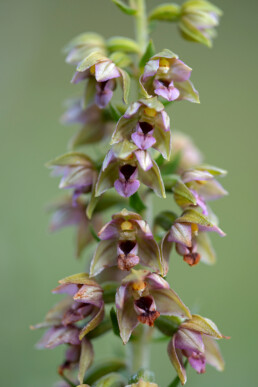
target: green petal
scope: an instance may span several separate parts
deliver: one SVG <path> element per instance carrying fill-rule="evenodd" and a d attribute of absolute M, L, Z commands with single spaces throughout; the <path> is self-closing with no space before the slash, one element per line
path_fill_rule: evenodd
<path fill-rule="evenodd" d="M 215 340 L 208 336 L 203 335 L 202 339 L 205 347 L 205 356 L 206 362 L 214 367 L 219 371 L 223 371 L 225 366 L 224 360 L 222 356 L 218 345 Z"/>
<path fill-rule="evenodd" d="M 181 328 L 183 328 L 193 330 L 199 332 L 217 339 L 221 339 L 223 336 L 219 331 L 217 327 L 211 320 L 198 315 L 192 315 L 191 319 L 181 324 Z"/>
<path fill-rule="evenodd" d="M 201 256 L 201 261 L 206 264 L 211 265 L 215 263 L 216 261 L 216 255 L 211 243 L 211 241 L 208 235 L 204 232 L 200 232 L 196 238 L 198 249 L 198 251 Z"/>
<path fill-rule="evenodd" d="M 119 71 L 122 77 L 122 81 L 123 95 L 123 99 L 125 104 L 129 103 L 128 102 L 128 98 L 130 89 L 130 85 L 131 79 L 127 71 L 123 70 L 120 68 L 119 67 Z"/>
<path fill-rule="evenodd" d="M 178 182 L 174 187 L 172 190 L 173 190 L 174 194 L 174 198 L 176 202 L 180 207 L 184 208 L 190 205 L 196 205 L 196 199 L 187 186 L 183 183 L 179 181 Z"/>
<path fill-rule="evenodd" d="M 154 290 L 151 290 L 151 294 L 154 298 L 157 308 L 157 309 L 161 314 L 162 315 L 177 316 L 181 318 L 192 318 L 191 314 L 189 310 L 184 304 L 176 293 L 171 289 L 158 289 Z"/>
<path fill-rule="evenodd" d="M 114 240 L 104 240 L 99 242 L 92 261 L 91 263 L 90 272 L 90 277 L 93 277 L 100 273 L 103 270 L 108 267 L 116 266 L 117 264 L 117 248 L 116 244 Z"/>
<path fill-rule="evenodd" d="M 82 166 L 80 165 L 87 166 L 92 166 L 93 162 L 91 158 L 86 155 L 87 154 L 76 152 L 70 152 L 68 153 L 60 156 L 50 161 L 46 164 L 47 167 L 58 166 Z"/>
<path fill-rule="evenodd" d="M 103 61 L 108 60 L 101 52 L 96 51 L 94 52 L 93 52 L 87 57 L 82 61 L 81 61 L 77 67 L 77 71 L 82 72 L 88 69 L 92 66 L 99 62 Z"/>
<path fill-rule="evenodd" d="M 172 22 L 177 20 L 180 15 L 181 9 L 180 5 L 174 4 L 163 4 L 155 8 L 152 11 L 149 16 L 149 20 L 155 20 Z"/>
<path fill-rule="evenodd" d="M 175 87 L 179 89 L 180 93 L 178 100 L 187 100 L 194 103 L 200 103 L 199 95 L 197 90 L 194 87 L 191 81 L 187 80 L 188 81 L 180 82 L 181 83 L 176 82 L 174 83 Z"/>
<path fill-rule="evenodd" d="M 187 379 L 186 374 L 182 361 L 179 360 L 181 360 L 179 357 L 179 353 L 176 351 L 174 342 L 175 340 L 175 334 L 172 339 L 170 341 L 167 349 L 170 360 L 174 367 L 179 377 L 182 384 L 183 385 L 186 383 Z"/>
<path fill-rule="evenodd" d="M 94 353 L 93 351 L 93 347 L 90 341 L 83 339 L 81 343 L 81 352 L 80 356 L 79 365 L 78 379 L 81 385 L 82 383 L 83 385 L 84 376 L 87 370 L 91 365 L 93 360 Z"/>
<path fill-rule="evenodd" d="M 107 48 L 111 51 L 120 51 L 130 53 L 140 53 L 140 48 L 138 43 L 131 39 L 126 37 L 113 37 L 107 40 Z"/>
<path fill-rule="evenodd" d="M 105 312 L 104 309 L 104 304 L 98 311 L 91 321 L 89 321 L 80 332 L 79 339 L 82 340 L 85 335 L 97 327 L 103 319 L 104 317 Z"/>
<path fill-rule="evenodd" d="M 152 159 L 153 165 L 154 166 L 147 171 L 143 171 L 140 167 L 138 171 L 140 180 L 143 184 L 144 184 L 150 188 L 160 197 L 161 197 L 165 198 L 166 196 L 164 185 L 160 172 L 159 168 L 155 161 L 153 160 Z"/>
<path fill-rule="evenodd" d="M 212 45 L 211 39 L 208 38 L 199 30 L 188 20 L 187 16 L 183 16 L 179 24 L 180 31 L 182 32 L 183 37 L 196 42 L 201 43 L 209 47 L 209 49 Z"/>

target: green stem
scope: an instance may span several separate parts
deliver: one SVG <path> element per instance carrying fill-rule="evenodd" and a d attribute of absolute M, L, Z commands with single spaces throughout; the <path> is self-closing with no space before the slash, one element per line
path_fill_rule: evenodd
<path fill-rule="evenodd" d="M 135 24 L 136 34 L 136 38 L 140 47 L 141 51 L 141 55 L 144 53 L 148 43 L 148 28 L 146 11 L 146 7 L 145 0 L 130 0 L 131 4 L 133 8 L 137 9 L 137 12 L 135 16 L 136 23 Z"/>
<path fill-rule="evenodd" d="M 150 358 L 149 359 L 150 351 L 149 347 L 151 335 L 151 329 L 146 325 L 140 325 L 137 329 L 137 333 L 128 344 L 129 358 L 130 363 L 129 367 L 131 374 L 135 374 L 141 369 L 145 369 L 145 370 L 149 368 L 149 364 Z"/>

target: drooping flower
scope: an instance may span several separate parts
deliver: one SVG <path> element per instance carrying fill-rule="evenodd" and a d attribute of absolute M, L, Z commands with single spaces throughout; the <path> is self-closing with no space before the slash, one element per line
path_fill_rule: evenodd
<path fill-rule="evenodd" d="M 141 270 L 132 270 L 130 274 L 122 281 L 122 284 L 117 291 L 116 300 L 117 315 L 121 338 L 126 345 L 133 331 L 139 323 L 141 323 L 153 326 L 155 321 L 160 315 L 177 316 L 183 319 L 192 317 L 188 309 L 183 303 L 178 296 L 170 287 L 168 283 L 161 277 L 157 274 Z"/>
<path fill-rule="evenodd" d="M 158 101 L 156 97 L 152 98 L 142 99 L 130 105 L 124 115 L 119 120 L 112 138 L 111 144 L 115 144 L 126 140 L 131 141 L 141 150 L 146 150 L 152 147 L 157 150 L 167 159 L 170 157 L 171 147 L 171 142 L 170 121 L 169 117 L 165 111 L 162 103 Z"/>
<path fill-rule="evenodd" d="M 151 96 L 156 95 L 160 96 L 169 101 L 182 100 L 187 100 L 191 102 L 199 103 L 199 96 L 193 85 L 189 79 L 191 74 L 192 69 L 178 59 L 178 55 L 166 49 L 151 58 L 146 64 L 143 75 L 141 77 L 140 81 L 144 91 Z"/>
<path fill-rule="evenodd" d="M 73 189 L 73 203 L 75 207 L 77 204 L 77 198 L 82 194 L 87 193 L 91 191 L 96 181 L 97 177 L 97 171 L 94 162 L 88 156 L 83 153 L 71 152 L 58 157 L 55 159 L 47 163 L 47 166 L 52 169 L 52 176 L 62 176 L 59 186 L 59 188 L 64 189 Z"/>
<path fill-rule="evenodd" d="M 189 169 L 201 164 L 203 160 L 203 158 L 198 148 L 194 144 L 191 138 L 184 134 L 180 132 L 174 131 L 172 134 L 173 152 L 172 157 L 178 157 L 179 161 L 178 162 L 177 172 L 181 174 L 184 170 Z"/>
<path fill-rule="evenodd" d="M 80 146 L 97 142 L 112 134 L 114 128 L 114 124 L 104 111 L 94 104 L 92 104 L 85 108 L 83 100 L 79 99 L 75 99 L 73 100 L 67 101 L 67 110 L 61 118 L 61 122 L 66 125 L 73 124 L 81 124 L 82 126 L 76 134 L 72 138 L 69 143 L 69 148 L 73 149 Z"/>
<path fill-rule="evenodd" d="M 168 351 L 169 357 L 179 376 L 181 382 L 184 386 L 187 380 L 186 373 L 184 366 L 183 358 L 186 357 L 193 368 L 199 373 L 205 373 L 206 363 L 211 365 L 221 372 L 224 367 L 224 362 L 219 350 L 219 348 L 215 340 L 225 337 L 219 331 L 216 325 L 210 320 L 194 314 L 191 319 L 184 321 L 180 326 L 178 330 L 173 336 L 168 345 Z"/>
<path fill-rule="evenodd" d="M 115 145 L 109 152 L 103 162 L 96 186 L 95 196 L 99 196 L 107 190 L 114 187 L 119 194 L 124 197 L 129 197 L 135 193 L 140 188 L 140 182 L 152 189 L 153 189 L 156 194 L 161 197 L 165 197 L 165 191 L 164 186 L 159 169 L 155 161 L 151 159 L 151 158 L 147 151 L 139 150 L 135 147 L 123 143 L 119 150 L 115 149 Z"/>
<path fill-rule="evenodd" d="M 170 253 L 173 245 L 175 243 L 176 250 L 179 255 L 183 256 L 185 262 L 186 262 L 191 266 L 198 264 L 201 259 L 206 263 L 213 263 L 215 257 L 209 241 L 207 238 L 206 232 L 216 232 L 221 236 L 225 236 L 225 234 L 216 224 L 211 222 L 208 218 L 196 210 L 191 208 L 187 208 L 180 217 L 176 219 L 168 232 L 164 237 L 161 244 L 162 255 L 165 272 L 167 274 Z M 203 254 L 202 258 L 201 252 Z"/>
<path fill-rule="evenodd" d="M 174 197 L 177 204 L 183 208 L 193 205 L 198 206 L 202 209 L 202 213 L 206 216 L 208 216 L 208 210 L 206 202 L 220 198 L 227 194 L 227 192 L 215 178 L 215 176 L 226 176 L 226 171 L 215 167 L 203 165 L 204 166 L 199 166 L 194 169 L 187 170 L 183 172 L 181 176 L 181 180 L 177 183 L 173 189 L 174 193 Z"/>
<path fill-rule="evenodd" d="M 104 56 L 101 52 L 94 51 L 77 66 L 77 69 L 72 79 L 72 83 L 77 83 L 82 81 L 88 79 L 88 82 L 86 90 L 86 99 L 91 100 L 94 96 L 95 102 L 99 107 L 99 108 L 103 108 L 107 106 L 111 99 L 114 91 L 116 87 L 116 80 L 120 78 L 124 86 L 124 80 L 129 78 L 124 74 L 128 74 L 125 71 L 116 66 L 114 62 L 108 58 Z"/>
<path fill-rule="evenodd" d="M 112 216 L 112 220 L 101 229 L 98 235 L 101 240 L 98 245 L 91 264 L 91 268 L 90 272 L 91 276 L 95 276 L 104 269 L 116 266 L 121 270 L 129 270 L 139 264 L 146 266 L 157 272 L 162 273 L 162 266 L 159 248 L 153 236 L 150 228 L 146 221 L 143 220 L 141 216 L 136 213 L 129 212 L 125 209 L 118 213 Z"/>
<path fill-rule="evenodd" d="M 81 200 L 77 199 L 76 203 L 71 199 L 73 198 L 65 197 L 50 205 L 49 204 L 48 210 L 54 213 L 53 214 L 50 223 L 50 231 L 55 231 L 59 230 L 64 227 L 70 226 L 74 226 L 77 228 L 76 237 L 76 255 L 78 258 L 84 249 L 93 239 L 90 229 L 90 221 L 86 215 L 86 206 Z M 99 228 L 100 220 L 98 216 L 94 216 L 92 220 L 92 224 L 94 228 Z"/>
<path fill-rule="evenodd" d="M 188 40 L 196 42 L 201 43 L 211 48 L 213 38 L 216 37 L 216 32 L 215 27 L 217 27 L 219 23 L 219 17 L 222 16 L 222 11 L 217 7 L 205 0 L 191 0 L 186 2 L 182 5 L 180 18 L 179 23 L 179 29 L 183 37 Z"/>

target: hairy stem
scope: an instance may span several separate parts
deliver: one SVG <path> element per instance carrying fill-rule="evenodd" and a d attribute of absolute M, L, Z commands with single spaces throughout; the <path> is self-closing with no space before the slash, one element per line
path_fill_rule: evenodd
<path fill-rule="evenodd" d="M 136 33 L 136 38 L 140 47 L 142 55 L 145 51 L 148 41 L 148 30 L 146 12 L 146 7 L 145 0 L 130 0 L 131 4 L 131 6 L 137 9 L 137 13 L 135 16 L 136 21 L 135 25 Z"/>

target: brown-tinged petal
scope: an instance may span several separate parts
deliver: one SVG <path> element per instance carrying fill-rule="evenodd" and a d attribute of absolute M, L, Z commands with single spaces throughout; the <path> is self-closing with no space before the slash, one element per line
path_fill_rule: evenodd
<path fill-rule="evenodd" d="M 90 341 L 84 338 L 81 343 L 81 352 L 80 356 L 79 365 L 78 379 L 81 384 L 83 383 L 85 372 L 86 374 L 87 369 L 91 366 L 93 359 L 94 354 L 93 349 L 93 347 Z"/>
<path fill-rule="evenodd" d="M 129 293 L 126 286 L 121 286 L 117 291 L 116 297 L 117 317 L 120 331 L 120 335 L 124 344 L 126 344 L 130 338 L 131 334 L 134 329 L 139 323 L 134 307 L 134 299 Z"/>
<path fill-rule="evenodd" d="M 79 273 L 74 275 L 66 277 L 65 278 L 60 280 L 59 283 L 64 284 L 72 284 L 87 285 L 91 285 L 95 283 L 93 280 L 89 279 L 89 275 L 86 273 Z"/>
<path fill-rule="evenodd" d="M 200 254 L 201 258 L 201 262 L 210 265 L 214 264 L 216 261 L 216 255 L 211 243 L 211 241 L 208 235 L 204 232 L 200 232 L 196 238 L 196 242 L 198 247 L 198 253 Z"/>
<path fill-rule="evenodd" d="M 175 345 L 175 334 L 169 342 L 168 347 L 167 349 L 170 360 L 174 367 L 183 386 L 186 383 L 187 379 L 186 372 L 183 364 L 182 355 L 180 350 L 176 350 Z"/>
<path fill-rule="evenodd" d="M 170 232 L 168 232 L 163 238 L 161 242 L 160 248 L 161 252 L 162 261 L 163 271 L 163 275 L 167 275 L 169 268 L 169 261 L 171 252 L 173 247 L 173 242 L 172 244 L 169 240 L 168 241 Z"/>
<path fill-rule="evenodd" d="M 208 336 L 204 335 L 203 336 L 203 340 L 205 348 L 205 358 L 207 363 L 214 367 L 219 371 L 223 371 L 224 369 L 225 364 L 218 345 L 216 341 L 212 338 Z"/>
<path fill-rule="evenodd" d="M 89 303 L 95 305 L 99 308 L 102 304 L 102 299 L 103 291 L 101 287 L 96 283 L 95 283 L 91 285 L 83 285 L 75 295 L 74 295 L 73 299 L 76 301 L 84 303 Z"/>

